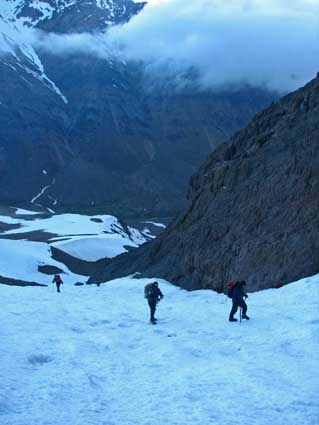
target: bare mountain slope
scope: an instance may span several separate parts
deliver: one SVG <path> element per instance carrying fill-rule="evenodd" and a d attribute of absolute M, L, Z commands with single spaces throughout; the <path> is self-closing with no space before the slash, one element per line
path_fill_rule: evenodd
<path fill-rule="evenodd" d="M 143 276 L 156 276 L 165 278 L 187 289 L 211 288 L 220 291 L 224 290 L 226 282 L 232 278 L 246 279 L 251 290 L 280 286 L 302 277 L 319 273 L 319 76 L 299 90 L 285 97 L 255 117 L 249 125 L 215 150 L 206 162 L 192 178 L 189 191 L 191 206 L 159 238 L 134 252 L 119 257 L 109 266 L 96 272 L 90 281 L 105 281 L 111 278 L 141 272 Z"/>
<path fill-rule="evenodd" d="M 123 24 L 141 10 L 144 4 L 126 0 L 6 0 L 0 3 L 0 81 L 1 85 L 0 100 L 0 199 L 2 204 L 26 206 L 31 202 L 59 211 L 89 209 L 139 215 L 162 214 L 174 214 L 185 205 L 185 194 L 189 178 L 215 146 L 239 128 L 243 127 L 254 114 L 270 103 L 275 96 L 262 90 L 246 87 L 218 93 L 187 90 L 177 92 L 172 89 L 150 90 L 145 81 L 143 67 L 137 64 L 125 63 L 115 57 L 96 57 L 78 52 L 71 55 L 56 55 L 33 47 L 23 38 L 26 28 L 38 28 L 45 32 L 63 33 L 78 32 L 101 33 L 111 25 Z"/>

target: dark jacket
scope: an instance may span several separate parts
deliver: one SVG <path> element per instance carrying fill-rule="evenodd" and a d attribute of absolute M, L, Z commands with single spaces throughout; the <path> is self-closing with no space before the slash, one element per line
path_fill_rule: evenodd
<path fill-rule="evenodd" d="M 163 294 L 161 291 L 158 287 L 154 285 L 152 289 L 151 293 L 148 298 L 148 301 L 154 303 L 156 303 L 165 296 Z"/>
<path fill-rule="evenodd" d="M 242 286 L 241 282 L 237 282 L 235 286 L 232 291 L 231 296 L 232 300 L 237 302 L 238 301 L 242 301 L 245 296 L 246 299 L 247 295 L 244 291 L 243 284 Z"/>

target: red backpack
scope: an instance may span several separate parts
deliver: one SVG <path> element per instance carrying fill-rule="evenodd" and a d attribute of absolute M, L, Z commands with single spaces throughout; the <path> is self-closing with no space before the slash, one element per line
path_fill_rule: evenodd
<path fill-rule="evenodd" d="M 230 298 L 232 298 L 232 294 L 233 290 L 237 283 L 237 281 L 236 280 L 232 280 L 228 282 L 227 287 L 227 296 Z"/>
<path fill-rule="evenodd" d="M 58 275 L 56 276 L 55 277 L 53 281 L 54 282 L 57 284 L 61 284 L 62 282 L 62 280 L 60 276 Z"/>

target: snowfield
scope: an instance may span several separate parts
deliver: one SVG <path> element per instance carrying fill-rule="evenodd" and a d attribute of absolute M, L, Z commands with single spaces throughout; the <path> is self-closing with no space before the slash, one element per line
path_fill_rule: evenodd
<path fill-rule="evenodd" d="M 110 233 L 116 232 L 124 237 L 128 236 L 123 227 L 116 217 L 109 215 L 100 215 L 90 216 L 78 214 L 55 214 L 47 218 L 36 218 L 32 220 L 28 220 L 19 218 L 13 218 L 9 216 L 0 216 L 0 221 L 9 224 L 18 224 L 22 227 L 18 229 L 9 230 L 3 233 L 7 235 L 19 233 L 42 231 L 55 234 L 62 236 L 91 235 L 99 234 L 103 232 Z"/>
<path fill-rule="evenodd" d="M 73 237 L 71 241 L 50 244 L 77 258 L 88 261 L 96 261 L 103 258 L 112 258 L 127 251 L 126 247 L 137 247 L 138 245 L 128 238 L 122 237 L 117 234 L 112 234 L 108 235 L 103 235 L 80 237 Z"/>
<path fill-rule="evenodd" d="M 19 225 L 20 227 L 0 232 L 3 237 L 14 237 L 19 239 L 0 239 L 0 276 L 34 282 L 48 284 L 52 281 L 52 277 L 38 272 L 38 266 L 49 265 L 58 267 L 66 273 L 62 278 L 72 282 L 77 280 L 81 282 L 86 280 L 85 277 L 72 274 L 65 265 L 56 261 L 51 258 L 51 245 L 78 259 L 89 261 L 95 261 L 105 258 L 112 258 L 127 251 L 127 247 L 137 247 L 154 237 L 146 226 L 142 232 L 134 228 L 122 225 L 116 217 L 109 215 L 99 215 L 91 216 L 76 214 L 57 214 L 47 218 L 41 217 L 29 219 L 0 215 L 0 223 L 11 225 Z M 49 239 L 45 242 L 37 242 L 20 239 L 32 234 L 42 235 L 45 240 L 45 233 Z M 29 211 L 18 209 L 15 215 L 32 215 Z"/>
<path fill-rule="evenodd" d="M 42 273 L 38 271 L 38 266 L 48 265 L 57 267 L 64 271 L 61 276 L 64 281 L 71 284 L 78 282 L 84 282 L 88 279 L 83 276 L 72 273 L 64 264 L 54 260 L 51 256 L 51 250 L 47 243 L 34 242 L 21 240 L 20 241 L 0 239 L 0 285 L 1 283 L 1 277 L 16 279 L 29 282 L 33 282 L 46 285 L 50 285 L 52 281 L 53 276 Z"/>
<path fill-rule="evenodd" d="M 280 288 L 251 294 L 248 300 L 250 322 L 229 323 L 227 319 L 231 303 L 225 296 L 209 291 L 185 292 L 159 279 L 160 287 L 166 296 L 157 309 L 158 326 L 148 324 L 148 306 L 143 297 L 143 286 L 150 280 L 126 278 L 115 280 L 99 287 L 89 286 L 76 287 L 66 282 L 58 295 L 54 286 L 21 288 L 0 285 L 1 319 L 0 421 L 2 425 L 227 425 L 237 424 L 258 425 L 317 425 L 319 414 L 318 392 L 319 388 L 319 275 Z"/>

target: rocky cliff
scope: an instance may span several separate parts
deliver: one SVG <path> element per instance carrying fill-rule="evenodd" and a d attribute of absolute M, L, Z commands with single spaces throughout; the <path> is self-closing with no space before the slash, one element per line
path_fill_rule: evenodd
<path fill-rule="evenodd" d="M 257 290 L 272 287 L 278 287 L 287 283 L 319 272 L 319 76 L 304 87 L 285 97 L 256 116 L 245 129 L 237 133 L 227 142 L 219 146 L 192 178 L 189 190 L 190 206 L 158 239 L 127 255 L 120 256 L 110 266 L 96 271 L 90 282 L 104 281 L 117 276 L 139 272 L 144 276 L 165 278 L 174 283 L 188 289 L 210 288 L 222 292 L 228 280 L 234 278 L 247 280 L 249 290 Z"/>

